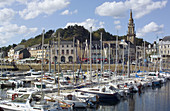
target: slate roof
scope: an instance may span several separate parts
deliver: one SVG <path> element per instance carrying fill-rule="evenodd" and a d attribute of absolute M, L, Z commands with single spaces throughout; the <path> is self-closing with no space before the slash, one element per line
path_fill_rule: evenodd
<path fill-rule="evenodd" d="M 166 36 L 161 40 L 166 41 L 170 41 L 170 36 Z"/>

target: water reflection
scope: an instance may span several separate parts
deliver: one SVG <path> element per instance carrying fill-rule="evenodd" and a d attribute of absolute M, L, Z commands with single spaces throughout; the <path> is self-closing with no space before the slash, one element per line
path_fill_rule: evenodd
<path fill-rule="evenodd" d="M 110 101 L 103 103 L 97 104 L 94 108 L 80 109 L 74 109 L 74 111 L 170 111 L 170 81 L 168 81 L 168 82 L 160 86 L 145 88 L 138 93 L 136 93 L 129 95 L 128 96 L 121 99 L 121 101 L 117 102 Z M 2 99 L 5 98 L 6 98 L 6 92 L 8 89 L 6 88 L 4 89 L 0 89 L 0 95 Z"/>
<path fill-rule="evenodd" d="M 162 85 L 154 87 L 146 88 L 145 88 L 138 93 L 134 93 L 133 95 L 130 95 L 126 98 L 122 98 L 122 99 L 119 103 L 115 104 L 106 104 L 108 103 L 103 104 L 99 104 L 98 108 L 88 109 L 86 110 L 89 111 L 170 111 L 170 81 L 168 81 L 168 82 Z M 80 109 L 79 111 L 81 111 Z"/>

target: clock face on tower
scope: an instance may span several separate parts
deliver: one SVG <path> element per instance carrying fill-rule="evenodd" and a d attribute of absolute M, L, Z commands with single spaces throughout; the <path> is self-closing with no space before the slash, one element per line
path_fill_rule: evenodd
<path fill-rule="evenodd" d="M 129 41 L 132 43 L 134 43 L 133 38 L 134 37 L 129 37 Z"/>
<path fill-rule="evenodd" d="M 129 37 L 130 42 L 132 39 L 132 37 Z"/>

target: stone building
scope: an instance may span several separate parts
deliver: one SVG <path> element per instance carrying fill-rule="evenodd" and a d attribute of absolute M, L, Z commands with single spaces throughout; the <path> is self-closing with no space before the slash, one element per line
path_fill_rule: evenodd
<path fill-rule="evenodd" d="M 37 44 L 33 46 L 28 48 L 30 53 L 30 56 L 39 60 L 42 59 L 42 55 L 44 55 L 44 58 L 47 58 L 48 56 L 48 47 L 49 45 L 48 44 L 44 44 L 43 50 L 44 48 L 43 52 L 45 53 L 42 53 L 42 45 L 41 44 Z"/>
<path fill-rule="evenodd" d="M 17 57 L 16 55 L 17 53 L 15 52 L 25 49 L 25 46 L 23 45 L 18 45 L 15 47 L 10 49 L 8 53 L 8 59 L 10 62 L 14 60 L 15 58 L 19 58 L 19 54 Z"/>
<path fill-rule="evenodd" d="M 158 45 L 159 43 L 159 54 L 161 58 L 162 68 L 163 69 L 168 69 L 170 66 L 170 36 L 167 36 L 162 39 L 160 39 Z"/>
<path fill-rule="evenodd" d="M 157 44 L 155 40 L 153 44 L 149 44 L 146 48 L 146 54 L 148 55 L 157 54 L 158 53 L 157 49 L 157 47 L 158 49 Z"/>
<path fill-rule="evenodd" d="M 52 47 L 52 56 L 51 54 L 52 61 L 54 61 L 54 57 L 58 58 L 57 59 L 58 62 L 59 54 L 59 49 L 60 51 L 60 62 L 63 63 L 72 63 L 73 62 L 73 58 L 74 56 L 77 57 L 76 51 L 77 49 L 76 44 L 73 48 L 73 41 L 61 41 L 60 44 L 60 49 L 58 46 L 58 41 L 56 41 Z"/>
<path fill-rule="evenodd" d="M 136 42 L 135 37 L 136 39 L 135 26 L 134 21 L 132 15 L 132 10 L 130 10 L 130 17 L 128 25 L 127 39 L 128 42 L 129 40 L 132 44 L 136 46 Z"/>

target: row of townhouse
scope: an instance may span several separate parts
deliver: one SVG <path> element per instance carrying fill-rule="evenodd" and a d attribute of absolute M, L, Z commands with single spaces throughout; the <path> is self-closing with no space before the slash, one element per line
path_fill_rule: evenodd
<path fill-rule="evenodd" d="M 10 62 L 14 62 L 19 60 L 22 59 L 30 57 L 30 54 L 28 50 L 27 51 L 27 47 L 26 49 L 24 45 L 18 45 L 15 47 L 10 49 L 7 55 L 8 55 L 8 61 Z"/>
<path fill-rule="evenodd" d="M 77 41 L 74 46 L 72 41 L 61 41 L 60 43 L 60 47 L 58 46 L 58 42 L 55 42 L 51 44 L 44 44 L 44 48 L 43 46 L 44 51 L 42 51 L 42 45 L 40 44 L 35 45 L 29 48 L 29 51 L 32 57 L 39 59 L 43 58 L 42 57 L 43 54 L 45 59 L 46 60 L 51 60 L 53 63 L 55 58 L 57 59 L 57 62 L 68 63 L 76 62 L 80 62 L 80 60 L 86 62 L 88 62 L 90 57 L 90 43 L 88 42 L 87 41 L 82 43 L 82 44 Z M 116 41 L 103 41 L 102 46 L 101 46 L 101 45 L 100 41 L 93 41 L 92 44 L 91 53 L 92 61 L 95 62 L 97 58 L 99 61 L 104 58 L 106 61 L 104 62 L 108 62 L 109 58 L 110 57 L 110 59 L 112 62 L 116 62 Z M 117 54 L 117 60 L 118 62 L 122 62 L 123 61 L 123 57 L 127 62 L 128 52 L 128 42 L 126 41 L 118 41 Z M 135 58 L 135 47 L 132 43 L 130 46 L 130 54 L 131 60 L 132 62 Z M 110 45 L 110 52 L 109 51 L 109 43 Z M 109 52 L 110 54 L 110 56 L 109 57 Z M 102 47 L 102 49 L 101 51 L 101 47 Z M 60 49 L 60 54 L 59 52 Z M 124 54 L 123 52 L 124 50 Z M 43 52 L 45 53 L 42 53 Z"/>
<path fill-rule="evenodd" d="M 37 44 L 31 47 L 27 48 L 26 49 L 24 45 L 19 45 L 14 48 L 11 48 L 8 53 L 8 57 L 10 61 L 16 61 L 22 59 L 31 57 L 32 58 L 36 58 L 34 59 L 40 60 L 42 59 L 42 55 L 44 55 L 45 60 L 54 62 L 54 58 L 57 58 L 57 62 L 69 63 L 81 61 L 80 60 L 87 62 L 89 59 L 90 55 L 90 44 L 88 41 L 81 43 L 77 40 L 74 46 L 72 41 L 61 41 L 60 44 L 60 48 L 58 47 L 58 43 L 57 41 L 53 43 L 49 44 L 44 44 L 43 51 L 42 50 L 42 46 L 41 44 Z M 116 41 L 103 41 L 102 46 L 101 46 L 101 45 L 100 41 L 93 41 L 92 44 L 92 50 L 91 50 L 93 62 L 99 61 L 103 59 L 103 58 L 108 62 L 110 56 L 110 59 L 112 63 L 116 63 Z M 131 64 L 137 57 L 137 59 L 142 61 L 144 56 L 144 47 L 140 46 L 136 46 L 134 45 L 130 42 L 123 40 L 119 41 L 118 40 L 117 51 L 117 63 L 122 63 L 123 59 L 126 63 L 128 59 L 128 49 L 130 50 L 129 57 L 130 55 Z M 146 56 L 150 54 L 151 60 L 152 63 L 153 61 L 154 55 L 158 54 L 158 55 L 162 57 L 162 61 L 167 63 L 169 59 L 170 53 L 170 39 L 169 41 L 170 36 L 169 36 L 162 39 L 160 39 L 158 44 L 157 45 L 155 41 L 153 44 L 149 44 L 146 48 Z M 60 51 L 60 58 L 59 55 L 59 49 Z M 101 51 L 101 47 L 102 47 L 102 50 Z"/>
<path fill-rule="evenodd" d="M 157 64 L 157 65 L 159 64 L 160 69 L 165 68 L 163 69 L 168 69 L 170 66 L 170 36 L 166 36 L 162 39 L 160 39 L 156 42 L 155 40 L 153 44 L 149 44 L 146 48 L 146 54 L 149 55 L 150 59 L 151 62 Z"/>
<path fill-rule="evenodd" d="M 17 61 L 21 59 L 28 58 L 30 57 L 35 59 L 36 60 L 41 60 L 43 56 L 43 58 L 47 61 L 51 61 L 54 62 L 55 57 L 57 60 L 57 62 L 68 63 L 76 62 L 80 62 L 80 60 L 84 62 L 88 62 L 90 57 L 90 44 L 88 41 L 81 43 L 77 40 L 74 46 L 72 41 L 61 41 L 60 43 L 60 48 L 57 41 L 53 43 L 49 44 L 45 44 L 43 45 L 43 49 L 42 51 L 42 46 L 41 44 L 37 44 L 33 46 L 26 49 L 23 45 L 19 45 L 14 48 L 11 48 L 8 53 L 8 58 L 9 56 L 10 61 Z M 135 60 L 135 45 L 134 45 L 130 42 L 123 40 L 117 42 L 117 52 L 116 49 L 116 41 L 104 41 L 103 40 L 102 47 L 100 41 L 93 41 L 92 44 L 91 52 L 92 56 L 92 62 L 100 62 L 100 60 L 105 60 L 105 62 L 111 61 L 111 63 L 122 63 L 123 61 L 126 63 L 128 59 L 128 47 L 130 52 L 129 54 L 131 62 Z M 59 55 L 59 49 L 60 51 L 60 58 Z M 117 54 L 117 60 L 116 57 L 116 52 Z M 110 60 L 109 58 L 110 56 Z"/>

